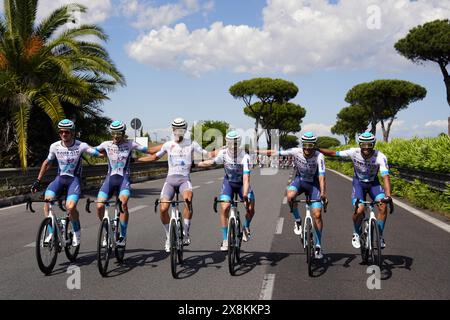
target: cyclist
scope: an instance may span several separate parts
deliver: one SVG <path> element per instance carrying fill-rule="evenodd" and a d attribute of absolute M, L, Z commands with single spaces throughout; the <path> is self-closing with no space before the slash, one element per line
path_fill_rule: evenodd
<path fill-rule="evenodd" d="M 187 131 L 188 125 L 184 119 L 180 118 L 176 118 L 171 125 L 173 130 L 174 140 L 166 142 L 161 148 L 161 150 L 152 156 L 139 158 L 139 161 L 156 161 L 168 153 L 168 161 L 169 171 L 164 185 L 161 194 L 160 216 L 166 234 L 165 251 L 170 252 L 169 228 L 170 218 L 168 214 L 170 204 L 165 202 L 172 201 L 175 194 L 175 190 L 178 189 L 186 203 L 191 205 L 193 197 L 193 190 L 190 175 L 192 164 L 194 159 L 193 155 L 196 153 L 206 156 L 210 155 L 206 150 L 202 149 L 198 143 L 184 138 Z M 191 221 L 193 214 L 188 205 L 186 205 L 183 212 L 184 222 L 184 237 L 183 241 L 186 246 L 191 243 L 190 233 Z"/>
<path fill-rule="evenodd" d="M 116 246 L 126 246 L 127 229 L 129 220 L 128 203 L 131 194 L 130 187 L 130 166 L 132 151 L 136 150 L 143 153 L 148 153 L 148 148 L 133 141 L 129 141 L 125 139 L 126 125 L 121 121 L 114 121 L 109 126 L 110 132 L 112 136 L 112 140 L 103 142 L 96 148 L 98 152 L 105 153 L 108 159 L 108 173 L 98 194 L 97 201 L 97 214 L 100 221 L 103 219 L 105 210 L 105 202 L 112 197 L 114 190 L 117 189 L 119 193 L 119 198 L 122 204 L 122 208 L 124 212 L 120 214 L 120 235 Z"/>
<path fill-rule="evenodd" d="M 338 151 L 323 149 L 319 151 L 328 156 L 336 156 L 344 158 L 350 158 L 354 166 L 353 188 L 352 195 L 353 205 L 356 204 L 357 199 L 365 200 L 368 193 L 373 201 L 384 200 L 378 207 L 378 222 L 381 238 L 381 248 L 384 249 L 386 245 L 383 234 L 387 217 L 387 208 L 386 203 L 392 201 L 391 194 L 391 188 L 389 170 L 387 159 L 383 153 L 374 149 L 376 141 L 375 136 L 369 131 L 358 136 L 358 143 L 360 148 L 352 148 L 342 151 Z M 360 248 L 360 242 L 359 237 L 361 233 L 361 226 L 364 210 L 364 206 L 360 205 L 357 211 L 357 215 L 353 215 L 354 230 L 352 238 L 352 244 L 356 249 Z M 384 190 L 379 181 L 378 176 L 378 172 L 380 172 L 384 183 Z"/>
<path fill-rule="evenodd" d="M 93 156 L 100 156 L 98 151 L 87 144 L 75 139 L 75 125 L 73 121 L 65 119 L 58 123 L 59 133 L 61 140 L 52 144 L 50 147 L 47 159 L 43 162 L 37 179 L 33 184 L 31 188 L 32 193 L 36 193 L 39 190 L 41 181 L 45 174 L 50 168 L 53 161 L 56 160 L 58 164 L 58 173 L 56 179 L 48 185 L 45 194 L 45 200 L 52 201 L 65 189 L 67 190 L 66 206 L 74 232 L 72 246 L 76 247 L 80 245 L 81 230 L 79 217 L 79 213 L 76 208 L 81 192 L 81 187 L 82 159 L 81 157 L 83 153 L 87 153 Z M 49 225 L 49 234 L 44 242 L 49 242 L 53 236 L 53 228 Z M 48 217 L 49 211 L 49 204 L 45 202 L 44 209 L 45 216 Z"/>
<path fill-rule="evenodd" d="M 255 213 L 255 195 L 250 185 L 251 161 L 250 155 L 241 148 L 242 137 L 235 131 L 229 131 L 226 136 L 226 140 L 227 146 L 219 151 L 215 159 L 199 163 L 199 167 L 208 167 L 217 164 L 224 164 L 225 176 L 223 181 L 222 192 L 219 200 L 224 201 L 221 206 L 222 208 L 220 219 L 223 240 L 220 249 L 222 251 L 228 251 L 228 218 L 233 194 L 238 193 L 241 199 L 245 201 L 245 205 L 247 209 L 243 231 L 243 241 L 246 242 L 250 239 L 251 234 L 250 229 L 250 225 Z"/>
<path fill-rule="evenodd" d="M 302 236 L 302 218 L 297 204 L 293 204 L 296 197 L 303 193 L 314 201 L 321 200 L 326 203 L 327 199 L 326 194 L 325 163 L 323 154 L 315 150 L 317 141 L 317 137 L 311 132 L 307 132 L 301 136 L 302 148 L 295 148 L 284 151 L 275 152 L 271 150 L 267 151 L 259 151 L 268 154 L 274 154 L 284 156 L 292 156 L 296 169 L 296 175 L 290 186 L 288 187 L 287 196 L 288 201 L 293 208 L 293 215 L 295 220 L 294 231 L 296 235 Z M 316 245 L 315 250 L 315 259 L 323 259 L 323 251 L 321 242 L 323 227 L 322 214 L 321 216 L 322 206 L 322 202 L 315 202 L 311 204 L 315 232 L 314 239 Z"/>

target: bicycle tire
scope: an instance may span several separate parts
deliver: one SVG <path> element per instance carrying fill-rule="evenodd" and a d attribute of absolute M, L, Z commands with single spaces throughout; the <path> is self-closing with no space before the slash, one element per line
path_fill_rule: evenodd
<path fill-rule="evenodd" d="M 53 226 L 53 236 L 51 241 L 44 248 L 44 240 L 47 236 L 48 225 L 52 225 L 52 220 L 49 216 L 42 221 L 40 226 L 38 230 L 36 241 L 36 255 L 37 261 L 39 268 L 45 275 L 49 275 L 52 272 L 57 260 L 58 248 L 57 249 L 58 243 L 57 232 L 55 226 Z M 49 251 L 50 262 L 46 263 L 41 255 L 44 253 L 44 249 Z"/>
<path fill-rule="evenodd" d="M 381 251 L 380 238 L 380 234 L 377 222 L 374 220 L 371 221 L 372 234 L 371 243 L 372 241 L 371 259 L 372 264 L 378 266 L 381 270 L 382 260 Z"/>
<path fill-rule="evenodd" d="M 228 225 L 228 262 L 229 272 L 233 277 L 235 274 L 236 254 L 235 249 L 236 251 L 236 232 L 235 225 L 236 227 L 235 219 L 231 218 Z"/>
<path fill-rule="evenodd" d="M 119 264 L 123 263 L 124 258 L 126 249 L 125 246 L 121 247 L 118 247 L 116 244 L 114 249 L 115 253 L 115 257 L 117 261 Z M 114 239 L 115 239 L 117 245 L 117 241 L 119 240 L 120 235 L 120 231 L 121 227 L 120 220 L 119 218 L 116 218 L 116 222 L 115 235 Z"/>
<path fill-rule="evenodd" d="M 97 251 L 97 263 L 98 269 L 102 277 L 106 277 L 107 273 L 110 256 L 112 251 L 111 247 L 112 247 L 109 231 L 109 222 L 106 218 L 101 222 L 98 234 Z M 106 240 L 106 247 L 102 245 L 105 238 Z"/>
<path fill-rule="evenodd" d="M 170 224 L 170 232 L 169 236 L 170 240 L 170 255 L 171 273 L 174 279 L 178 278 L 177 277 L 177 271 L 176 273 L 177 265 L 177 240 L 176 223 L 173 219 Z"/>
<path fill-rule="evenodd" d="M 369 255 L 368 242 L 367 244 L 368 239 L 368 235 L 367 232 L 368 228 L 367 226 L 369 222 L 368 219 L 364 219 L 361 225 L 361 230 L 362 230 L 360 238 L 360 246 L 362 262 L 363 264 L 367 264 L 368 263 Z"/>
<path fill-rule="evenodd" d="M 80 247 L 80 245 L 79 245 L 75 247 L 72 246 L 73 236 L 74 235 L 72 223 L 71 223 L 69 217 L 65 218 L 65 235 L 64 235 L 67 242 L 66 241 L 65 252 L 66 256 L 71 263 L 75 262 L 79 253 Z"/>
<path fill-rule="evenodd" d="M 241 222 L 239 217 L 236 217 L 236 224 L 235 228 L 237 236 L 236 238 L 235 255 L 236 263 L 240 263 L 241 259 L 240 257 L 241 249 L 242 242 L 243 232 L 241 225 Z"/>
<path fill-rule="evenodd" d="M 183 237 L 184 234 L 183 233 L 184 228 L 183 227 L 183 221 L 181 220 L 180 219 L 177 223 L 178 228 L 179 232 L 177 242 L 177 251 L 178 263 L 181 265 L 183 262 L 183 254 L 184 250 Z"/>
<path fill-rule="evenodd" d="M 311 277 L 313 275 L 312 270 L 312 264 L 314 257 L 314 253 L 312 231 L 312 225 L 310 220 L 309 219 L 305 221 L 305 225 L 306 235 L 305 233 L 306 249 L 307 261 L 308 269 L 308 275 Z"/>

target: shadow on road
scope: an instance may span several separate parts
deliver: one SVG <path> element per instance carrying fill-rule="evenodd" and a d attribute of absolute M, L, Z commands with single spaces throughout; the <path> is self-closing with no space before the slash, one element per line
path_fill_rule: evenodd
<path fill-rule="evenodd" d="M 321 260 L 313 260 L 313 266 L 312 270 L 313 274 L 312 277 L 315 278 L 323 276 L 327 271 L 330 267 L 341 266 L 345 268 L 349 268 L 352 261 L 356 259 L 356 254 L 340 253 L 331 253 L 329 254 L 324 254 L 324 258 Z M 304 261 L 306 265 L 306 256 L 304 256 Z"/>
<path fill-rule="evenodd" d="M 392 270 L 397 269 L 404 269 L 410 271 L 412 270 L 411 267 L 413 264 L 414 259 L 410 257 L 403 256 L 389 255 L 384 255 L 383 258 L 383 263 L 381 272 L 382 276 L 381 279 L 383 280 L 387 280 L 391 278 L 392 276 Z"/>
<path fill-rule="evenodd" d="M 227 252 L 211 251 L 189 251 L 196 253 L 208 253 L 206 254 L 196 255 L 186 258 L 183 264 L 180 268 L 180 272 L 178 274 L 178 279 L 184 279 L 190 277 L 195 274 L 201 269 L 211 267 L 218 269 L 224 268 L 228 271 Z M 241 276 L 248 273 L 256 267 L 259 266 L 275 266 L 282 260 L 290 255 L 289 253 L 259 252 L 249 252 L 241 251 L 241 259 L 240 263 L 236 268 L 236 272 L 235 276 Z"/>

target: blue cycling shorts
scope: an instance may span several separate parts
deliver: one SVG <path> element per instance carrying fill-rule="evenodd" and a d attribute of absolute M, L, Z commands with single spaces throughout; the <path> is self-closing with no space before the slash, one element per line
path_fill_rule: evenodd
<path fill-rule="evenodd" d="M 231 201 L 233 196 L 233 194 L 237 193 L 242 201 L 243 199 L 243 184 L 239 183 L 235 184 L 230 182 L 229 181 L 227 177 L 225 177 L 223 181 L 222 189 L 221 194 L 219 198 L 220 201 Z M 248 197 L 250 201 L 255 200 L 255 195 L 250 185 L 249 190 L 249 192 Z"/>
<path fill-rule="evenodd" d="M 67 202 L 72 201 L 76 203 L 78 202 L 81 192 L 80 180 L 79 177 L 74 177 L 68 176 L 62 175 L 64 176 L 58 176 L 54 181 L 50 183 L 46 190 L 45 194 L 45 198 L 57 198 L 61 193 L 65 188 L 67 191 Z"/>
<path fill-rule="evenodd" d="M 353 185 L 352 198 L 352 203 L 354 206 L 358 198 L 359 199 L 365 201 L 368 193 L 372 200 L 372 201 L 376 201 L 385 198 L 385 194 L 383 189 L 378 179 L 372 182 L 362 182 L 354 176 L 352 184 Z"/>
<path fill-rule="evenodd" d="M 122 175 L 107 175 L 107 176 L 98 194 L 98 199 L 109 199 L 112 197 L 115 190 L 118 190 L 119 194 L 119 197 L 124 196 L 130 197 L 131 193 L 130 183 L 128 175 L 120 176 Z"/>

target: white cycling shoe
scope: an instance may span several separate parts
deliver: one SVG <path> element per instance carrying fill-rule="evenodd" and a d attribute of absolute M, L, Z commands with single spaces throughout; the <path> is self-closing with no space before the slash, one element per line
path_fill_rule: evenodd
<path fill-rule="evenodd" d="M 299 236 L 302 236 L 302 229 L 301 220 L 300 222 L 296 221 L 295 222 L 294 229 L 294 233 Z"/>
<path fill-rule="evenodd" d="M 72 243 L 72 247 L 76 247 L 80 245 L 80 243 L 81 233 L 79 232 L 74 232 L 73 234 Z"/>
<path fill-rule="evenodd" d="M 315 259 L 319 260 L 323 259 L 323 249 L 322 251 L 321 246 L 317 245 L 315 248 Z"/>
<path fill-rule="evenodd" d="M 249 241 L 251 237 L 251 233 L 249 228 L 244 227 L 243 232 L 243 236 L 242 238 L 243 242 L 247 242 Z"/>
<path fill-rule="evenodd" d="M 165 252 L 170 253 L 170 240 L 168 239 L 166 239 L 165 244 Z"/>
<path fill-rule="evenodd" d="M 360 238 L 358 234 L 357 233 L 353 233 L 352 240 L 352 246 L 356 249 L 360 249 L 361 247 Z"/>
<path fill-rule="evenodd" d="M 222 245 L 221 243 L 220 251 L 228 251 L 228 240 L 223 240 Z"/>
<path fill-rule="evenodd" d="M 386 248 L 386 244 L 384 238 L 382 237 L 380 237 L 380 245 L 381 249 L 385 249 Z"/>

